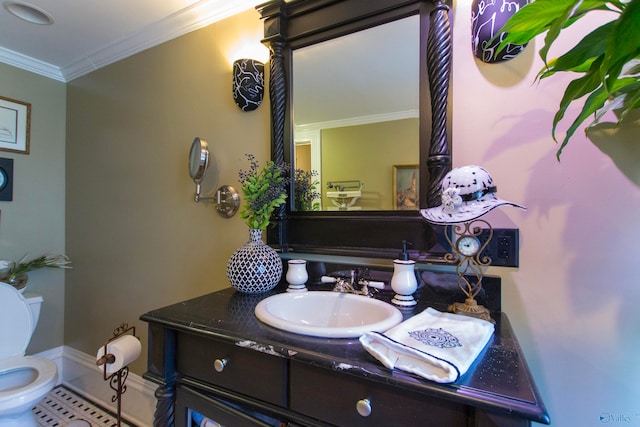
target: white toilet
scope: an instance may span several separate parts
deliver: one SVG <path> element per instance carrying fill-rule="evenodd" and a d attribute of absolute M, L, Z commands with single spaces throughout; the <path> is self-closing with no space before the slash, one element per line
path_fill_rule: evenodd
<path fill-rule="evenodd" d="M 42 301 L 42 296 L 26 293 L 25 297 L 11 286 L 0 282 L 0 427 L 38 427 L 31 411 L 47 394 L 55 386 L 57 379 L 57 366 L 53 361 L 44 358 L 24 355 L 38 320 Z"/>

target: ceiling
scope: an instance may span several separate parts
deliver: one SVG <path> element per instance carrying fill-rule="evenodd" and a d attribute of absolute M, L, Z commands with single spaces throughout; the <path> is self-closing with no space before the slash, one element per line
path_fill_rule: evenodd
<path fill-rule="evenodd" d="M 255 6 L 265 0 L 27 0 L 0 0 L 0 62 L 43 75 L 61 81 L 66 82 L 124 58 Z M 26 22 L 11 14 L 8 9 L 11 3 L 23 3 L 45 12 L 53 18 L 53 25 L 42 25 Z"/>

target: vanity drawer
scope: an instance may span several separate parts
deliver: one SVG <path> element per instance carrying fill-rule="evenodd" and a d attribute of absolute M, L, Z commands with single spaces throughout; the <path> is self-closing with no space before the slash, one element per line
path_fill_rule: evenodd
<path fill-rule="evenodd" d="M 290 368 L 290 409 L 336 425 L 353 427 L 362 426 L 390 426 L 452 427 L 468 425 L 468 410 L 466 406 L 413 393 L 348 375 L 335 375 L 332 371 L 292 361 Z M 365 398 L 369 402 L 371 410 L 370 416 L 363 416 L 358 413 L 357 406 L 366 407 Z"/>
<path fill-rule="evenodd" d="M 185 376 L 259 399 L 266 402 L 286 407 L 286 359 L 241 347 L 230 343 L 186 333 L 179 333 L 176 339 L 176 370 L 180 375 Z"/>

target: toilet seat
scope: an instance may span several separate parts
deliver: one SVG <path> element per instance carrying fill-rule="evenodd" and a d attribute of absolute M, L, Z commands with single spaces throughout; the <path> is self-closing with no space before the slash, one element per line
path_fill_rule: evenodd
<path fill-rule="evenodd" d="M 16 373 L 21 370 L 34 369 L 36 377 L 35 380 L 31 381 L 20 387 L 4 391 L 0 391 L 0 411 L 4 403 L 15 399 L 16 396 L 25 394 L 37 393 L 44 388 L 51 388 L 57 379 L 57 365 L 51 360 L 44 358 L 32 356 L 18 356 L 0 360 L 0 379 L 5 375 L 11 375 L 10 371 L 16 371 Z"/>

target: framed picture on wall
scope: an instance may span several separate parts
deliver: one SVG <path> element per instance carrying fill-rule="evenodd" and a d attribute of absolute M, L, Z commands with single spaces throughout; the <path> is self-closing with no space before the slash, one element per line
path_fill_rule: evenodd
<path fill-rule="evenodd" d="M 30 122 L 31 104 L 0 96 L 0 151 L 7 151 L 25 154 L 29 154 L 30 142 Z"/>
<path fill-rule="evenodd" d="M 418 165 L 393 165 L 392 193 L 394 198 L 393 205 L 395 210 L 419 210 L 419 169 Z"/>

